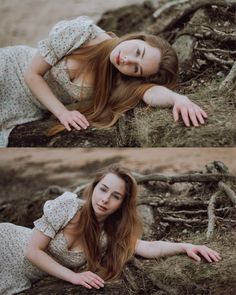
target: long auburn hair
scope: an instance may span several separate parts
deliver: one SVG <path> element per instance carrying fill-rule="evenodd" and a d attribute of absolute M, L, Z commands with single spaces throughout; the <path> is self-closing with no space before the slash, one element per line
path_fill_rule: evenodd
<path fill-rule="evenodd" d="M 87 269 L 91 271 L 96 272 L 105 279 L 112 279 L 119 276 L 125 263 L 131 258 L 134 253 L 136 242 L 142 233 L 142 223 L 138 215 L 136 208 L 136 200 L 138 191 L 138 187 L 136 181 L 128 169 L 124 168 L 117 164 L 113 164 L 97 173 L 95 178 L 91 184 L 84 190 L 83 196 L 86 201 L 81 210 L 78 229 L 76 229 L 76 237 L 78 237 L 80 241 L 87 260 Z M 101 237 L 101 229 L 95 215 L 92 205 L 92 195 L 95 187 L 108 173 L 112 173 L 116 175 L 124 181 L 126 190 L 124 199 L 119 209 L 105 219 L 103 227 L 107 240 L 106 250 L 104 256 L 102 252 L 100 239 Z"/>
<path fill-rule="evenodd" d="M 143 97 L 144 93 L 151 87 L 157 85 L 162 85 L 172 89 L 175 86 L 177 78 L 178 66 L 178 59 L 174 50 L 168 42 L 160 37 L 144 33 L 131 33 L 119 38 L 115 37 L 104 41 L 98 44 L 81 48 L 78 51 L 71 54 L 72 59 L 84 61 L 86 66 L 76 72 L 75 77 L 78 77 L 83 70 L 93 73 L 94 77 L 92 102 L 88 104 L 78 103 L 78 110 L 87 118 L 91 125 L 100 128 L 105 128 L 114 125 L 121 115 L 127 111 L 134 108 L 140 101 Z M 158 72 L 148 77 L 134 77 L 126 76 L 119 72 L 111 63 L 109 58 L 112 50 L 120 43 L 131 39 L 139 39 L 147 42 L 150 46 L 158 48 L 161 53 L 161 59 Z M 65 129 L 63 125 L 58 123 L 47 132 L 49 136 L 53 135 Z"/>

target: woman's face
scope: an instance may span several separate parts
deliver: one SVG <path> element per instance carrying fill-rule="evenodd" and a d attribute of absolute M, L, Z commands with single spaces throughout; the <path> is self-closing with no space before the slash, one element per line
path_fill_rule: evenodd
<path fill-rule="evenodd" d="M 158 72 L 161 56 L 160 50 L 156 48 L 151 46 L 147 42 L 137 39 L 132 40 L 124 41 L 115 47 L 112 51 L 110 55 L 110 60 L 113 65 L 122 73 L 127 76 L 140 77 L 145 77 L 149 76 Z"/>
<path fill-rule="evenodd" d="M 107 173 L 98 183 L 95 187 L 92 196 L 92 206 L 98 221 L 102 221 L 110 215 L 119 209 L 124 199 L 125 195 L 125 182 L 121 178 L 116 175 L 112 173 Z"/>

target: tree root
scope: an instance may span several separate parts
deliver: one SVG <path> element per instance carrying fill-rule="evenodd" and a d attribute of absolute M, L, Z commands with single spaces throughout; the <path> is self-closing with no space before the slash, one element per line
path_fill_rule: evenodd
<path fill-rule="evenodd" d="M 234 63 L 234 61 L 232 60 L 224 60 L 215 56 L 213 53 L 204 53 L 204 57 L 205 56 L 207 60 L 215 62 L 220 64 L 227 65 L 233 65 Z"/>
<path fill-rule="evenodd" d="M 236 208 L 236 196 L 232 189 L 226 184 L 224 182 L 220 181 L 218 184 L 219 191 L 218 191 L 211 196 L 208 207 L 208 226 L 206 236 L 209 241 L 213 236 L 215 225 L 216 216 L 215 215 L 215 204 L 217 199 L 222 193 L 223 192 L 226 196 L 230 197 L 229 198 L 232 202 L 235 208 Z"/>
<path fill-rule="evenodd" d="M 225 195 L 229 197 L 235 208 L 236 208 L 236 196 L 234 192 L 228 185 L 221 181 L 218 183 L 218 187 L 223 191 L 224 191 Z"/>
<path fill-rule="evenodd" d="M 200 8 L 209 6 L 214 5 L 226 7 L 231 7 L 236 6 L 235 0 L 197 0 L 199 1 L 191 0 L 177 0 L 175 1 L 167 1 L 167 3 L 163 5 L 159 8 L 153 13 L 153 17 L 157 19 L 155 24 L 149 26 L 148 31 L 154 34 L 159 34 L 164 31 L 172 27 L 184 17 L 194 12 Z"/>
<path fill-rule="evenodd" d="M 172 215 L 172 214 L 179 215 L 190 215 L 188 216 L 197 215 L 203 214 L 207 215 L 208 210 L 190 210 L 192 211 L 186 210 L 180 210 L 178 211 L 166 211 L 165 214 Z M 233 208 L 231 207 L 223 207 L 225 208 L 221 208 L 215 209 L 215 212 L 221 212 L 219 213 L 224 212 L 222 213 L 227 212 L 228 212 Z"/>
<path fill-rule="evenodd" d="M 179 37 L 183 35 L 190 35 L 199 39 L 210 39 L 219 43 L 232 42 L 236 42 L 236 34 L 232 33 L 226 33 L 212 28 L 208 26 L 196 26 L 196 25 L 191 27 L 189 26 L 185 29 L 178 33 L 177 37 Z"/>
<path fill-rule="evenodd" d="M 138 178 L 136 179 L 139 185 L 149 181 L 159 181 L 166 182 L 170 184 L 172 184 L 178 182 L 200 182 L 204 183 L 213 182 L 218 182 L 221 180 L 236 180 L 236 176 L 228 174 L 215 174 L 207 173 L 203 174 L 188 174 L 172 176 L 166 176 L 159 174 L 152 174 Z"/>
<path fill-rule="evenodd" d="M 198 47 L 194 49 L 198 51 L 209 52 L 218 53 L 222 54 L 226 54 L 235 55 L 236 53 L 236 51 L 232 50 L 227 50 L 216 48 L 212 49 L 208 48 L 207 48 Z"/>
<path fill-rule="evenodd" d="M 220 85 L 219 90 L 219 91 L 221 94 L 227 92 L 233 88 L 235 84 L 236 80 L 236 62 L 235 62 L 232 67 L 229 73 Z"/>
<path fill-rule="evenodd" d="M 179 223 L 190 224 L 190 225 L 194 224 L 198 224 L 203 225 L 207 224 L 207 220 L 195 219 L 191 218 L 193 219 L 176 218 L 171 216 L 166 216 L 168 217 L 164 217 L 160 218 L 164 221 L 165 221 L 173 223 Z"/>

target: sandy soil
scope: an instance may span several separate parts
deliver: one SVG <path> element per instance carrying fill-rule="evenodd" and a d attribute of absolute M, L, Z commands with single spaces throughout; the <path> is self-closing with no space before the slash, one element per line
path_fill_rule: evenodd
<path fill-rule="evenodd" d="M 138 4 L 143 2 L 143 0 L 111 0 L 107 1 L 103 0 L 65 0 L 21 0 L 23 1 L 15 0 L 0 0 L 0 47 L 12 45 L 27 44 L 27 45 L 36 46 L 37 41 L 47 36 L 48 32 L 53 25 L 60 20 L 68 18 L 73 18 L 82 15 L 89 15 L 95 22 L 100 18 L 101 14 L 108 10 L 115 9 L 130 4 Z M 153 0 L 154 4 L 158 0 Z"/>

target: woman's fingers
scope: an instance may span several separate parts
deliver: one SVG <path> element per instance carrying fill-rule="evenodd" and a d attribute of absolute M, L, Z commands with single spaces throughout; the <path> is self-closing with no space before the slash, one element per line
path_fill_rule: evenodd
<path fill-rule="evenodd" d="M 85 116 L 77 111 L 76 112 L 76 117 L 80 120 L 81 120 L 82 123 L 83 121 L 84 126 L 87 127 L 89 126 L 89 123 Z"/>
<path fill-rule="evenodd" d="M 85 280 L 84 278 L 85 283 L 91 287 L 93 287 L 97 289 L 100 289 L 100 287 L 104 287 L 104 280 L 95 274 L 91 272 L 87 272 L 89 273 L 86 273 Z"/>
<path fill-rule="evenodd" d="M 204 119 L 207 118 L 207 114 L 200 108 L 196 105 L 190 105 L 188 106 L 181 106 L 179 109 L 175 108 L 173 110 L 173 115 L 175 120 L 176 121 L 177 121 L 175 118 L 178 118 L 176 114 L 180 112 L 185 125 L 188 127 L 190 126 L 190 122 L 195 127 L 199 127 L 199 123 L 204 125 L 205 121 Z"/>
<path fill-rule="evenodd" d="M 181 115 L 185 125 L 188 127 L 190 126 L 189 118 L 187 109 L 188 108 L 184 107 L 180 109 Z"/>
<path fill-rule="evenodd" d="M 69 124 L 75 128 L 77 130 L 81 130 L 81 128 L 76 122 L 72 121 L 69 123 Z"/>
<path fill-rule="evenodd" d="M 92 278 L 93 278 L 99 281 L 104 284 L 104 280 L 102 278 L 95 274 L 91 272 L 91 274 Z"/>
<path fill-rule="evenodd" d="M 65 127 L 68 131 L 71 131 L 71 127 L 73 127 L 78 130 L 81 130 L 81 128 L 86 129 L 89 125 L 89 123 L 84 115 L 77 111 L 66 111 L 66 112 L 62 114 L 59 118 L 60 121 Z"/>
<path fill-rule="evenodd" d="M 179 113 L 176 106 L 174 106 L 173 111 L 173 115 L 175 123 L 176 122 L 179 120 Z"/>
<path fill-rule="evenodd" d="M 201 261 L 201 259 L 197 254 L 192 251 L 189 253 L 188 252 L 188 256 L 189 256 L 195 260 L 197 261 Z"/>
<path fill-rule="evenodd" d="M 188 256 L 189 256 L 198 261 L 200 261 L 201 260 L 199 254 L 205 258 L 205 260 L 209 262 L 209 263 L 213 262 L 217 262 L 222 259 L 221 258 L 218 252 L 215 251 L 205 246 L 194 246 L 189 250 L 191 251 L 187 252 Z"/>
<path fill-rule="evenodd" d="M 102 283 L 95 279 L 94 279 L 89 282 L 88 283 L 89 285 L 97 289 L 99 289 L 104 286 Z"/>
<path fill-rule="evenodd" d="M 63 124 L 68 131 L 71 131 L 71 129 L 68 123 L 69 122 L 64 122 Z"/>
<path fill-rule="evenodd" d="M 199 124 L 197 118 L 195 109 L 192 107 L 188 110 L 189 117 L 194 127 L 199 127 Z"/>
<path fill-rule="evenodd" d="M 89 289 L 93 288 L 88 284 L 89 283 L 84 282 L 82 282 L 81 285 Z"/>
<path fill-rule="evenodd" d="M 219 254 L 215 251 L 207 247 L 205 247 L 199 251 L 202 256 L 209 262 L 218 262 L 221 258 Z"/>
<path fill-rule="evenodd" d="M 207 252 L 205 251 L 199 251 L 202 256 L 209 262 L 212 262 L 211 258 Z"/>

